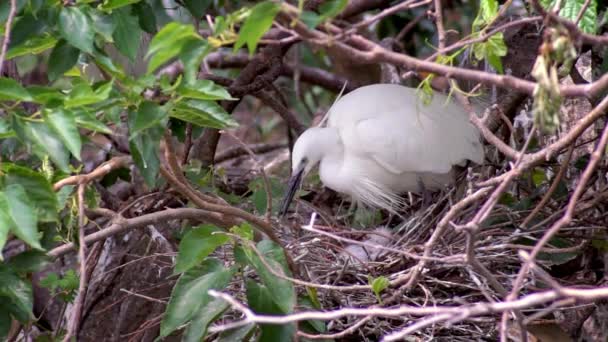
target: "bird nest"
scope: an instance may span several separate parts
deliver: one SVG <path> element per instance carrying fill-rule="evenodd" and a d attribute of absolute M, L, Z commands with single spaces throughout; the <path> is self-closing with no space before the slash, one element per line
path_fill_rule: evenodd
<path fill-rule="evenodd" d="M 420 201 L 414 201 L 401 218 L 388 217 L 382 226 L 361 230 L 314 212 L 323 212 L 301 204 L 297 214 L 289 220 L 292 225 L 283 227 L 282 238 L 290 253 L 299 266 L 300 278 L 309 281 L 309 288 L 315 287 L 319 302 L 324 310 L 336 312 L 352 309 L 360 309 L 353 316 L 346 313 L 329 322 L 325 337 L 340 340 L 372 341 L 410 336 L 414 340 L 498 340 L 500 324 L 505 324 L 507 337 L 520 341 L 519 324 L 526 324 L 529 338 L 546 338 L 553 333 L 574 336 L 585 334 L 585 325 L 590 319 L 589 308 L 597 308 L 597 303 L 585 303 L 566 296 L 519 306 L 503 320 L 500 305 L 510 306 L 506 299 L 528 257 L 548 227 L 565 212 L 573 185 L 567 183 L 540 208 L 543 195 L 552 186 L 551 182 L 518 180 L 501 193 L 491 214 L 484 218 L 480 226 L 471 226 L 481 211 L 489 193 L 479 194 L 484 188 L 474 186 L 473 176 L 466 185 L 433 196 L 433 205 L 422 207 Z M 568 286 L 601 284 L 593 250 L 588 248 L 597 234 L 605 234 L 605 216 L 598 205 L 606 193 L 601 180 L 596 180 L 598 190 L 583 197 L 577 210 L 577 218 L 541 248 L 533 263 L 532 277 L 525 277 L 518 295 L 524 302 L 529 294 L 542 293 Z M 388 285 L 376 294 L 370 284 L 381 278 L 388 279 Z M 395 308 L 393 312 L 378 314 L 377 308 Z M 579 171 L 573 168 L 567 178 L 574 178 Z M 520 315 L 518 324 L 513 312 Z M 303 294 L 307 286 L 299 286 Z M 397 308 L 405 308 L 401 314 Z M 452 309 L 461 310 L 458 315 Z"/>

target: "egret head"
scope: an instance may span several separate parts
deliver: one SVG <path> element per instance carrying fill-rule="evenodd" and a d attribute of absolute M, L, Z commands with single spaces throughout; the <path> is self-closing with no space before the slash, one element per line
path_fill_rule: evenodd
<path fill-rule="evenodd" d="M 336 129 L 330 128 L 313 127 L 308 129 L 300 135 L 294 145 L 292 153 L 292 174 L 288 186 L 287 192 L 279 214 L 281 217 L 285 215 L 294 196 L 302 180 L 308 172 L 318 164 L 325 155 L 341 147 Z"/>

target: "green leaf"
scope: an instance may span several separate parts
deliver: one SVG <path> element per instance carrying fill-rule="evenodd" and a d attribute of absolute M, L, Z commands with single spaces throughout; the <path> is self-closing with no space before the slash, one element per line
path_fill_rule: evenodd
<path fill-rule="evenodd" d="M 280 4 L 269 1 L 266 1 L 259 3 L 253 7 L 249 16 L 248 16 L 239 32 L 239 35 L 234 47 L 235 52 L 247 43 L 249 51 L 251 55 L 255 52 L 258 42 L 271 27 L 275 17 L 280 9 Z"/>
<path fill-rule="evenodd" d="M 113 35 L 116 25 L 112 17 L 112 16 L 104 14 L 96 10 L 91 9 L 86 12 L 90 19 L 93 24 L 93 28 L 95 32 L 99 34 L 105 41 L 110 43 L 114 42 Z"/>
<path fill-rule="evenodd" d="M 53 81 L 64 74 L 64 73 L 72 68 L 77 62 L 80 54 L 80 50 L 67 43 L 65 40 L 60 40 L 58 44 L 56 44 L 50 55 L 48 65 L 48 72 L 49 80 Z"/>
<path fill-rule="evenodd" d="M 1 77 L 0 80 L 0 101 L 4 100 L 17 101 L 31 101 L 32 97 L 24 87 L 19 83 L 13 79 Z"/>
<path fill-rule="evenodd" d="M 37 214 L 32 203 L 24 189 L 20 184 L 12 184 L 7 186 L 0 194 L 0 216 L 4 216 L 0 221 L 9 225 L 12 232 L 18 237 L 32 247 L 38 249 L 42 250 L 38 234 L 37 225 Z"/>
<path fill-rule="evenodd" d="M 167 118 L 167 114 L 165 109 L 156 103 L 149 101 L 145 101 L 139 106 L 138 111 L 129 113 L 129 128 L 130 136 L 132 137 L 136 135 L 142 131 L 151 127 L 158 125 L 162 122 Z"/>
<path fill-rule="evenodd" d="M 200 37 L 196 34 L 192 25 L 186 25 L 175 22 L 171 22 L 162 28 L 153 38 L 150 43 L 146 57 L 154 56 L 148 62 L 148 75 L 170 59 L 176 57 L 182 52 L 182 48 L 192 39 L 196 39 L 200 40 Z"/>
<path fill-rule="evenodd" d="M 38 86 L 34 85 L 27 88 L 28 93 L 32 96 L 32 102 L 43 104 L 49 107 L 53 107 L 63 105 L 64 95 L 58 91 L 58 89 L 51 87 Z"/>
<path fill-rule="evenodd" d="M 310 29 L 314 29 L 315 28 L 323 21 L 323 18 L 319 15 L 314 12 L 310 11 L 305 11 L 301 14 L 300 18 L 305 25 Z"/>
<path fill-rule="evenodd" d="M 84 14 L 80 8 L 71 6 L 72 7 L 63 7 L 59 17 L 59 30 L 63 38 L 67 40 L 71 44 L 81 50 L 89 53 L 93 52 L 94 32 L 95 34 L 90 18 L 85 14 Z"/>
<path fill-rule="evenodd" d="M 47 124 L 60 138 L 71 153 L 80 161 L 81 159 L 80 154 L 82 145 L 79 131 L 76 125 L 75 117 L 73 112 L 62 108 L 56 108 L 52 109 L 43 110 L 44 117 Z"/>
<path fill-rule="evenodd" d="M 221 290 L 225 288 L 233 275 L 233 270 L 227 269 L 222 266 L 221 262 L 215 259 L 207 259 L 199 267 L 193 268 L 180 276 L 174 288 L 160 327 L 160 337 L 166 337 L 167 336 L 191 319 L 201 310 L 209 304 L 213 298 L 208 295 L 208 291 L 212 289 Z"/>
<path fill-rule="evenodd" d="M 253 241 L 254 237 L 254 229 L 250 224 L 246 223 L 243 223 L 239 226 L 235 226 L 230 229 L 230 232 L 237 235 L 242 238 L 248 241 Z"/>
<path fill-rule="evenodd" d="M 252 323 L 246 325 L 239 328 L 234 329 L 221 332 L 219 338 L 214 342 L 224 342 L 245 341 L 251 341 L 251 337 L 256 330 L 256 325 Z"/>
<path fill-rule="evenodd" d="M 139 25 L 141 29 L 148 33 L 153 34 L 156 32 L 157 28 L 156 17 L 153 8 L 146 2 L 139 2 L 133 6 L 134 11 L 138 18 Z"/>
<path fill-rule="evenodd" d="M 221 234 L 222 230 L 212 225 L 204 225 L 197 228 L 190 230 L 183 238 L 180 243 L 179 250 L 175 267 L 174 273 L 182 273 L 192 268 L 201 262 L 217 248 L 231 240 L 225 234 Z"/>
<path fill-rule="evenodd" d="M 86 105 L 93 104 L 106 100 L 109 96 L 113 86 L 113 81 L 109 81 L 101 83 L 94 90 L 89 84 L 82 82 L 75 85 L 69 94 L 64 103 L 66 108 L 78 107 Z"/>
<path fill-rule="evenodd" d="M 265 286 L 258 284 L 251 280 L 246 280 L 246 288 L 247 300 L 250 308 L 255 312 L 261 314 L 273 314 L 278 315 L 286 313 L 280 309 L 273 300 L 273 291 Z M 291 341 L 295 333 L 295 324 L 292 323 L 281 325 L 271 324 L 260 324 L 261 334 L 257 341 L 266 341 L 270 342 L 275 341 Z"/>
<path fill-rule="evenodd" d="M 83 110 L 75 110 L 75 120 L 78 125 L 79 126 L 83 127 L 92 131 L 107 134 L 112 134 L 112 130 L 106 125 L 102 122 L 97 119 L 93 114 L 87 111 Z"/>
<path fill-rule="evenodd" d="M 31 54 L 39 54 L 45 51 L 54 47 L 57 43 L 57 39 L 52 36 L 48 34 L 43 34 L 45 35 L 33 37 L 29 39 L 21 45 L 10 48 L 7 52 L 6 59 L 9 60 L 21 56 Z"/>
<path fill-rule="evenodd" d="M 281 313 L 286 314 L 291 313 L 295 305 L 296 299 L 295 290 L 292 283 L 288 280 L 277 277 L 263 263 L 256 252 L 244 245 L 244 250 L 251 265 L 255 268 L 257 273 L 265 286 L 270 290 L 270 295 L 273 301 L 281 311 Z M 265 263 L 269 265 L 274 272 L 288 276 L 291 274 L 287 265 L 284 253 L 281 247 L 269 240 L 262 240 L 257 245 L 257 249 L 264 258 Z"/>
<path fill-rule="evenodd" d="M 46 26 L 44 22 L 38 19 L 31 14 L 26 14 L 17 20 L 15 24 L 11 33 L 10 47 L 15 47 L 20 45 L 30 38 L 38 35 L 44 32 Z"/>
<path fill-rule="evenodd" d="M 479 43 L 473 44 L 473 52 L 477 60 L 487 59 L 490 64 L 500 73 L 503 73 L 503 69 L 500 57 L 506 56 L 507 52 L 507 47 L 504 41 L 503 33 L 499 32 L 489 38 L 486 42 Z"/>
<path fill-rule="evenodd" d="M 211 45 L 206 40 L 190 39 L 183 46 L 179 55 L 180 60 L 184 66 L 184 72 L 183 72 L 186 83 L 191 83 L 197 80 L 200 66 L 204 58 L 212 49 Z"/>
<path fill-rule="evenodd" d="M 324 20 L 335 17 L 343 11 L 346 7 L 348 3 L 348 0 L 331 0 L 327 1 L 324 1 L 319 8 L 319 11 L 321 15 L 322 20 Z"/>
<path fill-rule="evenodd" d="M 264 214 L 267 209 L 267 192 L 263 177 L 259 177 L 250 182 L 248 187 L 252 191 L 251 200 L 255 207 L 258 214 Z M 278 178 L 270 177 L 268 179 L 270 187 L 270 193 L 272 200 L 272 209 L 273 213 L 278 213 L 283 195 L 286 189 L 284 184 Z"/>
<path fill-rule="evenodd" d="M 138 133 L 136 136 L 131 136 L 129 143 L 131 153 L 135 164 L 139 169 L 147 185 L 151 187 L 155 186 L 160 164 L 158 156 L 160 140 L 164 131 L 164 126 L 159 124 L 158 124 Z"/>
<path fill-rule="evenodd" d="M 578 22 L 578 27 L 584 32 L 590 34 L 596 34 L 597 28 L 597 0 L 592 0 L 586 9 L 579 23 Z M 566 0 L 564 3 L 562 8 L 559 13 L 560 16 L 574 22 L 578 16 L 584 5 L 585 0 Z"/>
<path fill-rule="evenodd" d="M 8 261 L 7 266 L 12 269 L 15 273 L 22 274 L 33 272 L 37 272 L 43 269 L 52 259 L 44 252 L 33 250 L 29 250 L 21 253 L 13 257 Z"/>
<path fill-rule="evenodd" d="M 6 243 L 10 229 L 13 223 L 8 214 L 8 207 L 6 203 L 5 204 L 6 200 L 3 195 L 0 195 L 0 251 L 2 251 Z M 0 252 L 0 261 L 2 261 L 4 256 Z"/>
<path fill-rule="evenodd" d="M 16 135 L 9 122 L 8 118 L 0 118 L 0 139 L 4 139 L 9 138 L 17 136 Z"/>
<path fill-rule="evenodd" d="M 213 2 L 212 0 L 184 0 L 184 4 L 185 6 L 190 12 L 193 16 L 194 17 L 199 19 L 203 17 L 206 12 L 206 11 Z"/>
<path fill-rule="evenodd" d="M 209 324 L 215 320 L 225 311 L 229 308 L 229 304 L 221 298 L 216 298 L 204 307 L 199 310 L 197 314 L 193 317 L 191 322 L 185 331 L 182 341 L 187 342 L 197 342 L 202 341 L 206 334 Z"/>
<path fill-rule="evenodd" d="M 381 276 L 376 278 L 371 278 L 373 277 L 369 276 L 369 283 L 377 299 L 380 303 L 382 303 L 381 296 L 381 292 L 385 290 L 390 285 L 390 281 L 385 277 Z"/>
<path fill-rule="evenodd" d="M 112 12 L 112 10 L 116 9 L 133 4 L 140 2 L 142 0 L 105 0 L 103 4 L 99 6 L 100 9 L 107 12 Z"/>
<path fill-rule="evenodd" d="M 0 23 L 2 23 L 6 22 L 8 18 L 11 5 L 11 1 L 4 1 L 0 2 Z M 16 3 L 16 13 L 20 13 L 22 8 L 28 3 L 28 0 L 17 0 Z"/>
<path fill-rule="evenodd" d="M 8 310 L 0 310 L 0 341 L 4 341 L 7 340 L 8 335 L 10 331 L 12 321 L 9 313 Z M 2 229 L 1 227 L 0 230 Z"/>
<path fill-rule="evenodd" d="M 189 100 L 187 101 L 180 102 L 174 106 L 170 113 L 171 117 L 203 127 L 208 127 L 220 129 L 231 127 L 235 127 L 238 125 L 223 108 L 216 103 L 212 101 Z"/>
<path fill-rule="evenodd" d="M 177 88 L 177 92 L 180 96 L 188 98 L 192 98 L 202 100 L 234 100 L 225 88 L 216 84 L 210 80 L 196 80 L 191 83 L 187 84 L 183 83 Z"/>
<path fill-rule="evenodd" d="M 26 134 L 33 143 L 34 147 L 34 152 L 42 159 L 47 155 L 62 171 L 69 172 L 69 155 L 60 139 L 56 136 L 46 124 L 38 122 L 27 122 L 25 125 Z"/>
<path fill-rule="evenodd" d="M 547 180 L 546 175 L 546 171 L 541 168 L 534 168 L 532 171 L 532 180 L 535 186 L 537 187 L 544 183 Z"/>
<path fill-rule="evenodd" d="M 93 57 L 94 57 L 96 65 L 101 69 L 109 74 L 113 77 L 123 80 L 125 79 L 125 73 L 122 66 L 118 65 L 110 58 L 103 52 L 98 49 L 94 49 Z"/>
<path fill-rule="evenodd" d="M 131 8 L 129 7 L 117 9 L 111 14 L 116 27 L 113 34 L 113 39 L 118 50 L 132 62 L 134 62 L 137 57 L 138 50 L 140 45 L 141 36 L 142 32 L 135 17 L 130 14 Z"/>
<path fill-rule="evenodd" d="M 41 287 L 49 289 L 53 295 L 58 295 L 63 301 L 68 302 L 72 302 L 75 297 L 79 284 L 79 277 L 73 269 L 68 269 L 62 277 L 55 273 L 48 273 L 46 277 L 40 280 L 40 285 Z"/>
<path fill-rule="evenodd" d="M 29 168 L 10 163 L 3 163 L 0 170 L 5 174 L 4 181 L 6 185 L 21 185 L 26 192 L 29 199 L 35 204 L 36 214 L 40 222 L 57 222 L 57 211 L 60 209 L 56 195 L 51 184 L 44 175 Z"/>
<path fill-rule="evenodd" d="M 32 312 L 33 308 L 33 292 L 31 284 L 21 279 L 12 272 L 5 268 L 0 267 L 0 302 L 8 309 L 8 313 L 12 315 L 16 319 L 23 323 L 28 323 L 28 321 L 34 317 Z M 1 311 L 5 311 L 3 308 Z"/>

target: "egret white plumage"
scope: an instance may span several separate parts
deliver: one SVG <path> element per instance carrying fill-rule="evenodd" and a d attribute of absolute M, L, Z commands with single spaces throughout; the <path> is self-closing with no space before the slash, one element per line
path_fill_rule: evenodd
<path fill-rule="evenodd" d="M 468 160 L 481 164 L 485 158 L 479 132 L 470 122 L 465 109 L 442 94 L 434 94 L 431 104 L 424 104 L 415 89 L 393 84 L 376 84 L 359 88 L 339 99 L 329 110 L 327 127 L 311 127 L 296 140 L 292 155 L 292 176 L 281 213 L 285 214 L 302 179 L 315 165 L 320 164 L 319 172 L 322 183 L 335 191 L 349 195 L 357 202 L 394 211 L 395 207 L 403 204 L 403 199 L 398 195 L 408 192 L 419 192 L 422 188 L 432 190 L 438 189 L 450 183 L 452 166 L 463 164 Z"/>

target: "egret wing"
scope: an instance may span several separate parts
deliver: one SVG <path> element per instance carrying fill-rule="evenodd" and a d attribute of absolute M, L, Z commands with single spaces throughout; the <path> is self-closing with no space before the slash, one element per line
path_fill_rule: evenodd
<path fill-rule="evenodd" d="M 367 154 L 390 172 L 398 174 L 406 172 L 421 172 L 444 173 L 449 171 L 453 165 L 459 164 L 468 159 L 479 163 L 483 162 L 483 151 L 476 128 L 470 124 L 466 115 L 455 103 L 441 103 L 441 99 L 437 98 L 430 105 L 416 104 L 388 110 L 339 127 L 345 148 L 360 154 Z"/>

